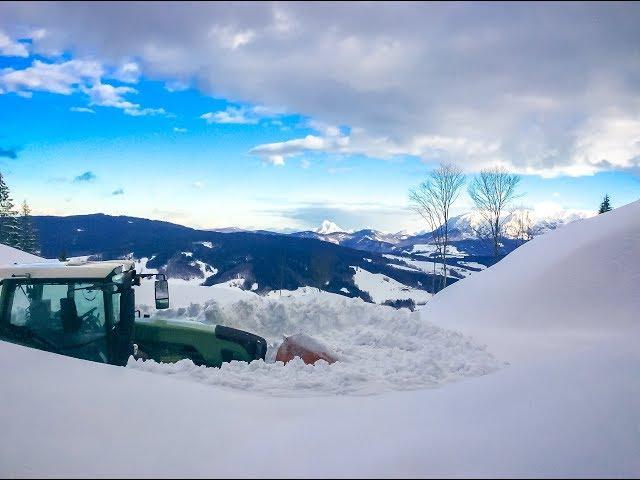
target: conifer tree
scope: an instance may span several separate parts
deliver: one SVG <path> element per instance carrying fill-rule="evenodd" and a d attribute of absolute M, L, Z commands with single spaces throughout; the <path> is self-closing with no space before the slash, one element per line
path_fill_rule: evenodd
<path fill-rule="evenodd" d="M 24 200 L 21 207 L 19 222 L 20 246 L 21 249 L 29 253 L 35 254 L 39 253 L 37 233 L 31 217 L 31 210 L 26 201 Z"/>
<path fill-rule="evenodd" d="M 14 208 L 13 200 L 12 200 L 8 186 L 7 186 L 1 173 L 0 174 L 0 243 L 14 247 L 19 247 L 20 240 L 19 229 L 16 217 L 17 213 Z"/>
<path fill-rule="evenodd" d="M 601 214 L 610 211 L 612 208 L 610 204 L 610 200 L 608 194 L 606 194 L 601 204 L 599 209 L 598 214 Z"/>

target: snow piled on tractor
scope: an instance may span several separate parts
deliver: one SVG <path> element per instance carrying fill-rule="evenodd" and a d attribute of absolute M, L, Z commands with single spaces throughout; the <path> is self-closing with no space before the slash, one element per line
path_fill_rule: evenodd
<path fill-rule="evenodd" d="M 250 364 L 236 361 L 224 364 L 220 369 L 194 365 L 189 359 L 172 364 L 159 364 L 152 361 L 130 360 L 128 367 L 195 380 L 208 384 L 276 395 L 299 396 L 323 394 L 365 394 L 433 387 L 467 377 L 475 377 L 495 371 L 505 365 L 482 346 L 457 331 L 442 328 L 423 320 L 418 312 L 367 303 L 357 298 L 350 298 L 309 288 L 278 298 L 267 298 L 245 291 L 230 292 L 227 287 L 205 287 L 209 300 L 158 312 L 148 305 L 140 305 L 141 309 L 161 317 L 224 325 L 252 332 L 264 337 L 268 343 L 266 362 L 256 360 Z M 331 365 L 322 360 L 308 366 L 299 357 L 285 364 L 274 360 L 284 336 L 305 334 L 325 345 L 339 360 Z M 174 291 L 173 303 L 180 305 Z"/>

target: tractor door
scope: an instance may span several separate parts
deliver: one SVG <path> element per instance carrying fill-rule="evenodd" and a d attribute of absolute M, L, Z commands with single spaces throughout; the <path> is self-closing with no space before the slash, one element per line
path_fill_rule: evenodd
<path fill-rule="evenodd" d="M 51 283 L 27 280 L 13 281 L 4 280 L 3 285 L 3 316 L 0 328 L 0 337 L 5 340 L 40 349 L 77 358 L 109 364 L 108 332 L 109 324 L 106 319 L 105 300 L 102 289 L 91 283 L 73 281 L 62 283 Z"/>

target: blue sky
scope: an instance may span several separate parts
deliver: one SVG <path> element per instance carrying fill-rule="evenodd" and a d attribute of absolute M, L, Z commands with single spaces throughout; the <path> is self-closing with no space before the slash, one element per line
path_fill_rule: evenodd
<path fill-rule="evenodd" d="M 600 5 L 528 12 L 546 17 L 551 32 L 539 32 L 514 5 L 506 14 L 489 6 L 474 20 L 458 8 L 438 7 L 371 5 L 356 12 L 364 23 L 378 23 L 377 32 L 342 18 L 350 6 L 327 5 L 316 12 L 303 4 L 260 4 L 251 15 L 237 5 L 189 5 L 173 16 L 160 11 L 136 28 L 127 28 L 127 4 L 104 5 L 101 20 L 83 3 L 71 16 L 67 5 L 9 4 L 0 5 L 0 167 L 17 202 L 27 198 L 35 213 L 63 215 L 98 212 L 162 219 L 202 228 L 234 226 L 283 230 L 314 228 L 326 217 L 347 229 L 373 227 L 388 231 L 421 229 L 419 221 L 408 209 L 407 193 L 441 160 L 454 161 L 470 175 L 487 166 L 502 165 L 523 175 L 521 204 L 549 212 L 557 208 L 595 210 L 604 193 L 610 193 L 615 207 L 640 198 L 640 126 L 638 84 L 629 80 L 640 78 L 640 66 L 631 41 L 640 41 L 632 20 L 638 18 L 638 6 L 608 9 Z M 624 51 L 606 56 L 588 42 L 594 28 L 599 29 L 599 43 Z M 425 23 L 435 31 L 446 28 L 451 38 L 422 38 Z M 503 72 L 487 69 L 497 49 L 503 49 Z M 455 207 L 459 214 L 472 208 L 465 193 Z M 536 50 L 538 61 L 522 61 L 523 49 Z M 530 31 L 531 39 L 511 27 L 514 20 Z M 394 16 L 406 16 L 404 31 L 395 26 Z M 182 24 L 191 34 L 167 28 L 170 23 Z M 552 24 L 561 22 L 566 30 L 557 37 Z M 601 20 L 595 27 L 589 20 L 595 15 Z M 455 85 L 464 74 L 469 83 Z M 542 46 L 535 35 L 546 35 Z"/>

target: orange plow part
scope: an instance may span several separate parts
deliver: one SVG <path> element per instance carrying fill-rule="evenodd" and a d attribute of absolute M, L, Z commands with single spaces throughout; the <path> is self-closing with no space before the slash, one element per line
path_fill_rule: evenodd
<path fill-rule="evenodd" d="M 301 358 L 305 364 L 313 364 L 319 360 L 324 360 L 331 364 L 337 361 L 336 355 L 330 352 L 326 347 L 316 340 L 304 334 L 297 334 L 285 338 L 282 344 L 279 348 L 276 355 L 276 361 L 281 361 L 286 363 L 296 357 Z"/>

